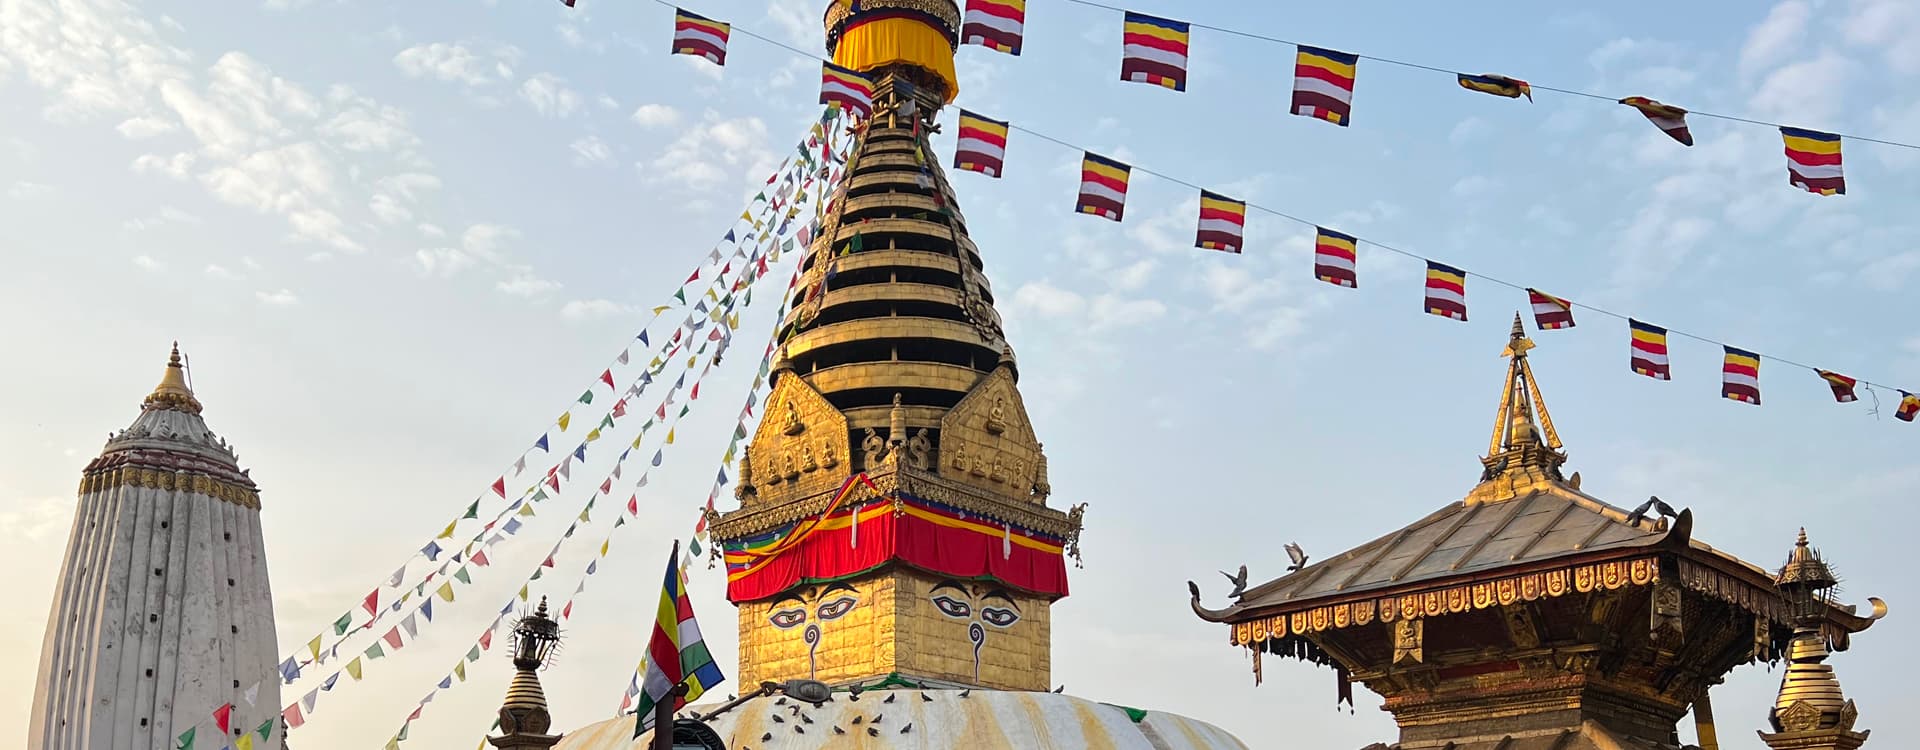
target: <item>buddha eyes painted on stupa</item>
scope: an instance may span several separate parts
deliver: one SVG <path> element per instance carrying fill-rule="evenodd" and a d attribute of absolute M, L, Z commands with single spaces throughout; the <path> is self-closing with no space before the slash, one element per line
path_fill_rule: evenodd
<path fill-rule="evenodd" d="M 817 591 L 811 587 L 795 590 L 775 600 L 768 616 L 768 623 L 781 630 L 786 630 L 803 625 L 811 619 L 817 622 L 828 622 L 842 618 L 851 612 L 859 603 L 860 595 L 857 589 L 847 583 L 832 583 Z"/>
<path fill-rule="evenodd" d="M 985 589 L 977 594 L 972 592 L 962 583 L 952 580 L 943 580 L 932 587 L 929 599 L 943 615 L 956 619 L 971 619 L 977 614 L 980 622 L 999 628 L 1007 628 L 1018 622 L 1022 616 L 1010 593 L 1000 588 Z"/>

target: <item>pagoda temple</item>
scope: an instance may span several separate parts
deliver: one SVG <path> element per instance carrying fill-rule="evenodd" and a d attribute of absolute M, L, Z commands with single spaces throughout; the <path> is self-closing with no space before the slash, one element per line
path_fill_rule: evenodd
<path fill-rule="evenodd" d="M 110 436 L 102 453 L 84 468 L 78 505 L 48 621 L 26 746 L 30 750 L 140 750 L 176 746 L 176 735 L 224 705 L 232 707 L 227 719 L 236 737 L 278 717 L 280 709 L 273 605 L 261 532 L 259 491 L 229 444 L 208 428 L 176 345 L 156 387 L 129 428 Z"/>
<path fill-rule="evenodd" d="M 1480 481 L 1464 498 L 1361 546 L 1312 563 L 1295 549 L 1296 569 L 1277 579 L 1249 587 L 1226 608 L 1208 609 L 1191 583 L 1192 609 L 1204 620 L 1227 624 L 1229 644 L 1252 651 L 1256 685 L 1263 655 L 1290 657 L 1333 668 L 1340 701 L 1352 702 L 1352 680 L 1378 693 L 1401 729 L 1395 750 L 1677 750 L 1678 723 L 1691 711 L 1701 748 L 1717 750 L 1709 690 L 1742 663 L 1788 660 L 1778 704 L 1764 716 L 1774 732 L 1761 735 L 1774 750 L 1856 748 L 1867 733 L 1851 731 L 1857 714 L 1823 661 L 1887 611 L 1876 598 L 1870 616 L 1829 600 L 1833 579 L 1802 537 L 1786 567 L 1775 575 L 1693 538 L 1694 515 L 1654 498 L 1628 512 L 1582 492 L 1580 474 L 1562 475 L 1566 454 L 1527 359 L 1532 343 L 1517 316 L 1504 355 L 1510 360 Z"/>
<path fill-rule="evenodd" d="M 738 607 L 740 701 L 705 709 L 702 719 L 731 748 L 1244 748 L 1242 743 L 1216 727 L 1179 716 L 1104 704 L 1052 692 L 1050 606 L 1068 593 L 1066 557 L 1076 556 L 1084 506 L 1053 507 L 1045 455 L 1018 389 L 1019 369 L 1005 339 L 983 263 L 945 174 L 931 155 L 936 113 L 958 93 L 953 60 L 961 13 L 953 0 L 834 0 L 825 13 L 827 47 L 836 63 L 873 79 L 875 112 L 862 126 L 843 178 L 805 260 L 792 312 L 779 324 L 781 341 L 763 419 L 740 461 L 735 510 L 710 516 L 710 534 L 726 563 L 729 599 Z M 561 750 L 647 748 L 652 732 L 635 738 L 633 717 L 623 717 L 563 735 Z M 832 691 L 795 695 L 796 684 Z"/>

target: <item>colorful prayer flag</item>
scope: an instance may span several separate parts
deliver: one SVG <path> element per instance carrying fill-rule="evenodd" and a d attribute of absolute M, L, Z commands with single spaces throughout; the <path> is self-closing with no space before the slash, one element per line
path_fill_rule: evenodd
<path fill-rule="evenodd" d="M 505 498 L 505 490 L 504 475 L 496 480 L 491 486 L 496 495 L 502 498 Z"/>
<path fill-rule="evenodd" d="M 1465 272 L 1456 268 L 1428 260 L 1425 288 L 1425 311 L 1431 314 L 1460 321 L 1467 321 L 1467 312 L 1464 288 Z"/>
<path fill-rule="evenodd" d="M 861 117 L 870 116 L 872 109 L 872 82 L 868 77 L 852 70 L 829 63 L 822 62 L 822 85 L 819 103 L 837 106 L 855 113 Z"/>
<path fill-rule="evenodd" d="M 1002 176 L 1007 140 L 1010 128 L 1008 123 L 983 117 L 963 109 L 960 114 L 954 167 L 958 169 L 977 172 L 996 178 Z"/>
<path fill-rule="evenodd" d="M 672 41 L 672 53 L 690 55 L 704 58 L 718 65 L 724 65 L 730 29 L 729 24 L 712 20 L 676 7 L 675 31 Z"/>
<path fill-rule="evenodd" d="M 1186 69 L 1190 35 L 1189 24 L 1127 11 L 1124 18 L 1121 80 L 1154 84 L 1178 91 L 1184 91 L 1186 86 Z"/>
<path fill-rule="evenodd" d="M 1826 370 L 1817 368 L 1816 373 L 1829 384 L 1837 403 L 1848 403 L 1858 400 L 1855 391 L 1857 379 Z"/>
<path fill-rule="evenodd" d="M 1722 394 L 1724 398 L 1756 405 L 1761 404 L 1758 377 L 1760 361 L 1757 354 L 1726 345 L 1723 369 L 1723 387 Z"/>
<path fill-rule="evenodd" d="M 679 546 L 677 541 L 669 555 L 661 597 L 647 651 L 647 669 L 643 684 L 643 694 L 637 709 L 636 739 L 650 727 L 654 706 L 668 697 L 676 686 L 685 684 L 686 693 L 672 698 L 675 711 L 695 701 L 707 690 L 725 680 L 721 670 L 706 648 L 679 569 Z"/>
<path fill-rule="evenodd" d="M 1018 56 L 1022 47 L 1024 28 L 1025 0 L 968 0 L 960 34 L 962 43 L 982 46 L 997 51 Z"/>
<path fill-rule="evenodd" d="M 1781 131 L 1789 164 L 1789 184 L 1809 192 L 1822 195 L 1843 195 L 1846 191 L 1842 168 L 1841 137 L 1833 134 L 1782 126 Z"/>
<path fill-rule="evenodd" d="M 1633 371 L 1648 377 L 1661 380 L 1670 380 L 1668 353 L 1667 329 L 1630 318 L 1630 366 Z"/>
<path fill-rule="evenodd" d="M 1694 142 L 1685 119 L 1687 111 L 1679 107 L 1668 105 L 1646 97 L 1633 96 L 1618 100 L 1618 103 L 1636 108 L 1653 124 L 1665 133 L 1683 145 L 1692 146 Z"/>
<path fill-rule="evenodd" d="M 1083 159 L 1082 177 L 1077 206 L 1079 212 L 1101 216 L 1117 222 L 1122 220 L 1130 170 L 1128 165 L 1085 151 Z"/>
<path fill-rule="evenodd" d="M 1574 327 L 1575 323 L 1571 311 L 1571 304 L 1568 300 L 1544 293 L 1536 289 L 1527 289 L 1537 327 L 1542 330 L 1555 330 Z"/>
<path fill-rule="evenodd" d="M 1247 203 L 1202 190 L 1200 200 L 1196 247 L 1239 254 L 1243 246 Z"/>
<path fill-rule="evenodd" d="M 1336 285 L 1351 288 L 1357 287 L 1357 239 L 1350 235 L 1316 226 L 1316 236 L 1314 272 L 1317 279 Z"/>
<path fill-rule="evenodd" d="M 1294 85 L 1291 103 L 1292 114 L 1320 119 L 1345 127 L 1349 124 L 1358 55 L 1302 45 L 1298 47 Z"/>
<path fill-rule="evenodd" d="M 223 736 L 231 731 L 231 726 L 230 724 L 232 712 L 234 707 L 230 702 L 213 711 L 212 715 L 218 728 Z"/>
<path fill-rule="evenodd" d="M 1902 397 L 1895 414 L 1895 418 L 1907 422 L 1915 422 L 1916 415 L 1920 415 L 1920 396 L 1903 390 L 1900 393 Z"/>
<path fill-rule="evenodd" d="M 1524 95 L 1531 102 L 1531 86 L 1525 81 L 1495 74 L 1457 74 L 1457 80 L 1460 86 L 1469 90 L 1510 98 L 1517 98 Z"/>
<path fill-rule="evenodd" d="M 1187 54 L 1188 24 L 1143 13 L 1128 12 L 1121 34 L 1121 57 L 1119 61 L 1119 81 L 1147 82 L 1182 92 L 1187 89 Z"/>

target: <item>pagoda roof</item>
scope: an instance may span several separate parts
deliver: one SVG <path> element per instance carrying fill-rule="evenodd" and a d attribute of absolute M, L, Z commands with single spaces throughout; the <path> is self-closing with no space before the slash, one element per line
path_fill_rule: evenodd
<path fill-rule="evenodd" d="M 1451 584 L 1519 570 L 1550 567 L 1554 562 L 1575 557 L 1584 559 L 1657 547 L 1675 535 L 1677 525 L 1661 520 L 1638 519 L 1629 524 L 1628 512 L 1561 485 L 1534 489 L 1512 499 L 1495 502 L 1457 501 L 1396 531 L 1272 581 L 1248 589 L 1232 607 L 1201 611 L 1202 618 L 1225 622 L 1258 611 L 1292 607 L 1331 597 L 1343 598 L 1362 593 L 1427 589 L 1443 581 Z"/>

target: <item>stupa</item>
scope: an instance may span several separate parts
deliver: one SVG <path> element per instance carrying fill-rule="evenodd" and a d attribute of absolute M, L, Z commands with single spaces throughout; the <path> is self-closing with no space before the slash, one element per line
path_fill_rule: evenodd
<path fill-rule="evenodd" d="M 229 444 L 208 429 L 176 345 L 157 386 L 130 427 L 109 437 L 104 451 L 84 468 L 73 525 L 46 630 L 26 747 L 30 750 L 143 750 L 175 747 L 178 733 L 203 722 L 220 706 L 233 705 L 228 721 L 236 737 L 277 718 L 280 708 L 273 606 L 261 532 L 259 490 Z"/>
<path fill-rule="evenodd" d="M 875 110 L 858 135 L 843 181 L 804 262 L 795 308 L 785 320 L 764 417 L 739 467 L 736 509 L 710 518 L 711 536 L 725 556 L 729 597 L 737 606 L 740 651 L 735 683 L 744 695 L 764 686 L 790 686 L 726 705 L 693 708 L 729 748 L 1244 748 L 1226 732 L 1193 719 L 1090 701 L 1052 691 L 1050 605 L 1067 594 L 1066 556 L 1076 555 L 1084 507 L 1054 508 L 1045 456 L 1019 392 L 1017 361 L 1003 334 L 981 255 L 930 144 L 935 115 L 958 91 L 953 65 L 961 14 L 953 0 L 834 0 L 825 15 L 827 45 L 836 63 L 873 79 Z M 619 718 L 564 734 L 561 750 L 646 748 L 652 732 L 635 739 L 633 718 Z M 793 692 L 798 683 L 832 692 Z"/>

